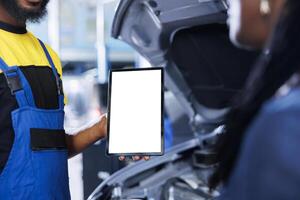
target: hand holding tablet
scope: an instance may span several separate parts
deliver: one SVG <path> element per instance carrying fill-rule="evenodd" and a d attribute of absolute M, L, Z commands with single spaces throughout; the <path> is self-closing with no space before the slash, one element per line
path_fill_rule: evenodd
<path fill-rule="evenodd" d="M 124 159 L 124 156 L 137 156 L 136 159 L 140 156 L 156 156 L 163 155 L 164 152 L 163 147 L 163 96 L 163 68 L 147 68 L 145 69 L 135 69 L 113 70 L 110 73 L 109 87 L 108 128 L 107 126 L 108 137 L 107 154 L 121 156 L 120 159 Z M 148 157 L 143 158 L 147 159 Z"/>

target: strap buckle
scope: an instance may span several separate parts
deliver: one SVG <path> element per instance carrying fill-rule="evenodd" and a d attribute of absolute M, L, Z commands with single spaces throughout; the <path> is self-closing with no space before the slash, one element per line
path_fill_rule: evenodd
<path fill-rule="evenodd" d="M 5 75 L 8 86 L 10 88 L 12 96 L 13 94 L 14 96 L 16 92 L 22 90 L 23 88 L 22 84 L 21 83 L 19 75 L 17 71 L 17 69 L 12 69 L 10 70 L 9 70 L 4 73 Z"/>

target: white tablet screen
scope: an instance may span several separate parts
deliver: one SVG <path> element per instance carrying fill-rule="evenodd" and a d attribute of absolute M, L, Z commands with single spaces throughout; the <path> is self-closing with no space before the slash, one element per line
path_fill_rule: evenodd
<path fill-rule="evenodd" d="M 163 121 L 162 117 L 163 107 L 163 70 L 159 68 L 152 69 L 116 71 L 112 71 L 110 77 L 110 90 L 108 120 L 108 154 L 140 154 L 159 155 L 163 153 L 163 129 Z"/>

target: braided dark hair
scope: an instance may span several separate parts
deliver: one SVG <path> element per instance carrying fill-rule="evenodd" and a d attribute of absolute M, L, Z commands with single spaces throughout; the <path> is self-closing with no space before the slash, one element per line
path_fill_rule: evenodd
<path fill-rule="evenodd" d="M 210 186 L 213 188 L 222 182 L 226 184 L 236 162 L 245 133 L 250 123 L 252 122 L 264 103 L 274 95 L 282 85 L 283 85 L 296 73 L 300 70 L 300 27 L 299 23 L 300 19 L 300 0 L 286 0 L 283 10 L 268 46 L 265 51 L 260 57 L 252 72 L 251 72 L 244 91 L 235 99 L 232 109 L 228 114 L 225 121 L 226 126 L 225 134 L 218 139 L 217 146 L 217 152 L 220 162 L 220 163 L 216 171 L 210 180 Z"/>

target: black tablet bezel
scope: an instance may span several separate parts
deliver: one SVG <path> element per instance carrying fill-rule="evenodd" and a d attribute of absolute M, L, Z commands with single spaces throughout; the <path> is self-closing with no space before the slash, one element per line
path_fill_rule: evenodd
<path fill-rule="evenodd" d="M 164 155 L 164 142 L 165 144 L 164 137 L 164 69 L 160 67 L 155 67 L 151 68 L 136 68 L 116 69 L 110 70 L 109 75 L 108 94 L 108 98 L 107 123 L 107 135 L 106 154 L 109 156 L 160 156 Z M 155 152 L 135 153 L 109 153 L 110 129 L 110 125 L 111 105 L 111 101 L 112 79 L 112 75 L 114 72 L 135 71 L 149 71 L 152 70 L 160 70 L 161 72 L 161 98 L 162 96 L 161 103 L 161 152 Z"/>

